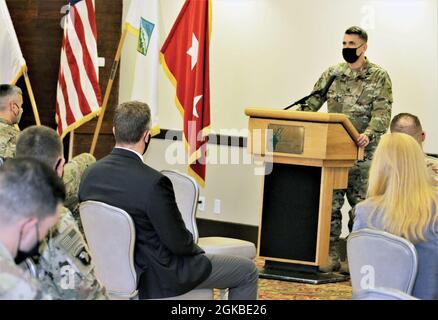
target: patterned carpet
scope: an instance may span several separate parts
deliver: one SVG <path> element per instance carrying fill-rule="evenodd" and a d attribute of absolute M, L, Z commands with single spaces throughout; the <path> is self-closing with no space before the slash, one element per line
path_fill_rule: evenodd
<path fill-rule="evenodd" d="M 350 281 L 326 284 L 322 284 L 316 285 L 266 279 L 259 279 L 259 300 L 351 300 L 352 292 Z M 260 258 L 256 258 L 256 266 L 260 269 L 264 266 L 264 259 Z M 219 298 L 219 292 L 215 292 L 215 299 Z"/>
<path fill-rule="evenodd" d="M 317 285 L 292 282 L 266 279 L 259 279 L 259 299 L 262 300 L 351 300 L 352 292 L 350 281 L 326 284 L 321 284 Z M 264 265 L 264 259 L 258 258 L 255 263 L 260 270 Z"/>
<path fill-rule="evenodd" d="M 259 284 L 259 299 L 262 300 L 351 300 L 351 286 L 349 282 L 345 282 L 330 284 L 325 284 L 315 285 L 281 281 L 274 280 L 260 279 Z"/>

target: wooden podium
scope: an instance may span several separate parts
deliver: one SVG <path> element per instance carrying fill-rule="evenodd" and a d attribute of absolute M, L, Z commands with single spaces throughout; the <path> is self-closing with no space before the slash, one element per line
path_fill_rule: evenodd
<path fill-rule="evenodd" d="M 360 135 L 344 114 L 306 112 L 256 108 L 246 108 L 245 113 L 249 118 L 248 150 L 257 160 L 265 162 L 265 170 L 258 242 L 258 256 L 266 258 L 265 267 L 260 272 L 260 277 L 317 284 L 347 280 L 347 276 L 335 273 L 320 273 L 318 267 L 328 262 L 333 190 L 347 188 L 349 169 L 357 159 L 363 159 L 363 149 L 357 147 L 355 142 Z"/>

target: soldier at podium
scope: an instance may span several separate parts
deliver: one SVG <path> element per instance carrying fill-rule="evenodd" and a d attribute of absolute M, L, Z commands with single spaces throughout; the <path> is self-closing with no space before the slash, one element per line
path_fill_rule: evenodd
<path fill-rule="evenodd" d="M 353 222 L 355 205 L 365 199 L 370 162 L 381 135 L 387 131 L 391 119 L 392 95 L 392 86 L 390 78 L 387 72 L 377 65 L 369 61 L 365 55 L 368 37 L 367 32 L 356 25 L 346 30 L 343 39 L 343 47 L 342 54 L 345 62 L 329 67 L 321 76 L 315 85 L 311 97 L 296 110 L 305 111 L 318 111 L 326 100 L 329 113 L 342 113 L 346 115 L 360 134 L 356 144 L 360 147 L 365 147 L 364 160 L 357 161 L 349 171 L 348 188 L 343 190 L 336 190 L 333 195 L 332 219 L 331 224 L 330 242 L 329 265 L 321 266 L 320 270 L 325 272 L 338 271 L 341 267 L 338 249 L 339 238 L 342 230 L 342 218 L 341 209 L 344 203 L 344 196 L 347 195 L 348 201 L 352 208 L 349 212 L 349 228 L 350 232 Z"/>

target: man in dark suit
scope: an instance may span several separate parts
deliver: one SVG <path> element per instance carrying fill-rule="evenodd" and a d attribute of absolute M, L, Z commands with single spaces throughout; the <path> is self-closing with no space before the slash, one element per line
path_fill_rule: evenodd
<path fill-rule="evenodd" d="M 180 295 L 196 288 L 229 288 L 229 299 L 257 299 L 258 271 L 251 260 L 239 257 L 216 255 L 206 255 L 202 249 L 194 243 L 192 234 L 187 230 L 177 206 L 171 181 L 159 172 L 146 165 L 142 159 L 150 140 L 150 127 L 151 113 L 147 104 L 136 102 L 128 102 L 116 107 L 113 124 L 116 145 L 112 153 L 88 168 L 82 179 L 79 192 L 80 201 L 92 200 L 100 201 L 125 210 L 133 219 L 136 231 L 135 263 L 139 276 L 138 290 L 140 299 L 164 298 Z"/>

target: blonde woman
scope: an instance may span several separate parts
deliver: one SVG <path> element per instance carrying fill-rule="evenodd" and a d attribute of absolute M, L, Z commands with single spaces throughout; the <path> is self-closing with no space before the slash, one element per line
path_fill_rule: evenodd
<path fill-rule="evenodd" d="M 408 135 L 401 133 L 391 133 L 383 136 L 375 152 L 370 171 L 367 199 L 356 207 L 356 216 L 353 231 L 368 227 L 383 230 L 410 240 L 415 245 L 419 257 L 418 274 L 414 288 L 413 295 L 421 299 L 438 299 L 438 215 L 436 211 L 438 200 L 437 188 L 433 186 L 433 181 L 427 169 L 424 154 L 415 139 Z"/>

